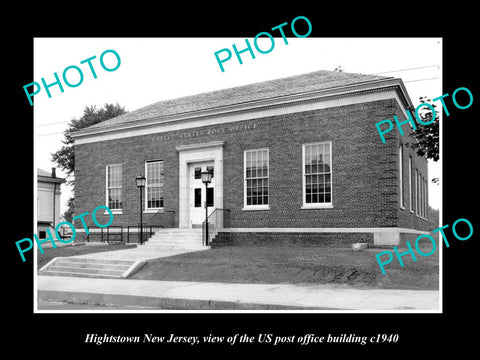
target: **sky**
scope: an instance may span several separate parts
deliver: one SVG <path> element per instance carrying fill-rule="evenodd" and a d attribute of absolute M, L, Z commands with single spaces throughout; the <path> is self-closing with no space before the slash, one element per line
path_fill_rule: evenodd
<path fill-rule="evenodd" d="M 49 171 L 57 165 L 51 161 L 51 155 L 62 147 L 63 134 L 72 118 L 81 118 L 85 107 L 94 105 L 100 108 L 106 103 L 118 104 L 131 111 L 158 101 L 321 70 L 333 70 L 339 66 L 344 72 L 382 75 L 402 78 L 413 104 L 417 106 L 420 95 L 432 98 L 442 95 L 442 38 L 288 38 L 288 45 L 280 38 L 275 38 L 275 45 L 272 51 L 262 55 L 254 49 L 255 59 L 247 52 L 242 55 L 243 64 L 239 64 L 234 54 L 230 60 L 223 63 L 225 71 L 221 71 L 213 53 L 227 47 L 232 51 L 232 43 L 240 50 L 245 48 L 245 38 L 34 38 L 34 81 L 40 83 L 43 77 L 48 85 L 55 81 L 54 72 L 61 78 L 65 68 L 72 65 L 78 66 L 83 72 L 83 81 L 78 87 L 68 87 L 62 81 L 64 93 L 55 85 L 50 87 L 51 99 L 43 88 L 34 98 L 35 148 L 34 162 L 36 167 Z M 441 176 L 441 163 L 429 161 L 429 204 L 436 209 L 441 209 L 441 186 L 433 184 L 430 179 Z M 120 56 L 121 64 L 116 71 L 105 71 L 100 64 L 100 55 L 107 50 L 114 50 Z M 62 184 L 61 213 L 65 212 L 68 199 L 72 194 L 69 186 Z M 113 68 L 118 63 L 112 53 L 107 53 L 104 58 L 106 68 Z M 67 72 L 67 79 L 74 84 L 80 81 L 77 72 L 72 69 Z M 258 44 L 261 49 L 267 49 L 271 46 L 269 38 L 260 38 Z M 91 62 L 98 77 L 94 78 L 88 64 L 81 61 L 97 56 Z M 57 167 L 57 176 L 66 177 L 65 173 Z"/>

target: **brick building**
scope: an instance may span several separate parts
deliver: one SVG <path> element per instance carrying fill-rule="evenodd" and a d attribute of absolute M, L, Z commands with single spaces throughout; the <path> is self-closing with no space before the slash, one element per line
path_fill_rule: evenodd
<path fill-rule="evenodd" d="M 205 199 L 212 219 L 216 217 L 215 228 L 220 232 L 215 241 L 221 241 L 226 235 L 235 242 L 303 242 L 339 245 L 362 241 L 383 245 L 397 244 L 427 231 L 427 160 L 418 156 L 406 145 L 413 139 L 406 134 L 402 137 L 396 129 L 387 134 L 384 145 L 375 126 L 376 122 L 396 116 L 401 120 L 406 118 L 405 111 L 413 106 L 402 81 L 396 78 L 328 71 L 320 71 L 311 73 L 159 102 L 75 132 L 75 208 L 78 214 L 92 210 L 99 205 L 107 205 L 114 214 L 113 226 L 138 225 L 140 209 L 139 193 L 134 178 L 142 173 L 147 179 L 142 207 L 144 223 L 173 228 L 194 228 L 205 220 Z M 206 192 L 199 173 L 206 170 L 213 172 L 213 179 Z M 408 133 L 409 125 L 401 127 Z"/>

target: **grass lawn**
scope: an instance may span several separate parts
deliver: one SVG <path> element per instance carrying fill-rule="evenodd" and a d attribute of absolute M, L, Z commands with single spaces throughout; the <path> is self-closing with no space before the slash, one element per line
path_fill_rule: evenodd
<path fill-rule="evenodd" d="M 227 246 L 204 251 L 187 253 L 170 257 L 151 260 L 137 272 L 132 275 L 131 279 L 168 280 L 173 281 L 198 281 L 244 283 L 313 283 L 324 284 L 328 283 L 345 284 L 361 288 L 419 289 L 428 290 L 438 290 L 439 259 L 438 251 L 428 257 L 417 256 L 415 263 L 409 254 L 402 258 L 405 264 L 402 268 L 394 255 L 391 263 L 385 265 L 386 275 L 382 274 L 375 255 L 385 249 L 371 249 L 360 252 L 354 252 L 349 248 L 266 246 Z"/>
<path fill-rule="evenodd" d="M 385 265 L 386 275 L 382 274 L 375 255 L 385 249 L 370 249 L 355 253 L 349 248 L 282 246 L 255 246 L 227 246 L 150 260 L 138 271 L 132 275 L 130 279 L 178 281 L 191 281 L 247 283 L 329 284 L 344 284 L 360 288 L 418 289 L 427 290 L 437 290 L 439 285 L 439 260 L 438 251 L 426 258 L 416 254 L 416 263 L 409 254 L 403 257 L 404 267 L 401 267 L 394 254 L 391 263 Z M 80 255 L 89 253 L 120 250 L 132 247 L 120 244 L 109 245 L 78 245 L 44 249 L 44 254 L 38 253 L 38 270 L 55 257 Z M 428 253 L 430 249 L 425 249 L 423 253 Z"/>
<path fill-rule="evenodd" d="M 38 249 L 37 252 L 37 259 L 38 269 L 39 269 L 49 262 L 52 259 L 56 257 L 64 257 L 80 255 L 99 252 L 121 250 L 125 249 L 132 248 L 132 245 L 116 244 L 94 245 L 83 245 L 69 246 L 65 246 L 54 248 L 43 248 L 44 253 L 42 255 Z"/>

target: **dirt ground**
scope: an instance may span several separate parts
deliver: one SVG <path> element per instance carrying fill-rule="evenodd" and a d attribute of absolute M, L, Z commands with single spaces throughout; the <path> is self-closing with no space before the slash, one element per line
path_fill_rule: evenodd
<path fill-rule="evenodd" d="M 371 249 L 361 252 L 354 252 L 349 248 L 295 247 L 265 247 L 253 246 L 245 247 L 231 246 L 233 247 L 216 248 L 206 251 L 188 253 L 170 257 L 151 260 L 130 278 L 135 279 L 167 280 L 178 281 L 197 281 L 247 283 L 287 283 L 291 284 L 306 283 L 329 284 L 327 283 L 346 284 L 360 288 L 417 289 L 428 290 L 437 290 L 439 285 L 439 258 L 437 252 L 428 257 L 416 256 L 416 262 L 408 255 L 403 256 L 404 267 L 401 267 L 394 254 L 392 262 L 385 266 L 386 275 L 382 274 L 375 255 L 386 249 Z"/>

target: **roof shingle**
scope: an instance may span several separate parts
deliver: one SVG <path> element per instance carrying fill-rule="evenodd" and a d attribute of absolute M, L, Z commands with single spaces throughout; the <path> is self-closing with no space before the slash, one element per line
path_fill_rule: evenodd
<path fill-rule="evenodd" d="M 314 72 L 235 87 L 173 99 L 160 101 L 144 107 L 94 125 L 88 128 L 101 128 L 136 121 L 203 110 L 244 103 L 249 101 L 262 100 L 283 96 L 319 90 L 323 90 L 378 80 L 382 80 L 392 78 L 382 76 L 340 72 L 322 70 Z"/>

